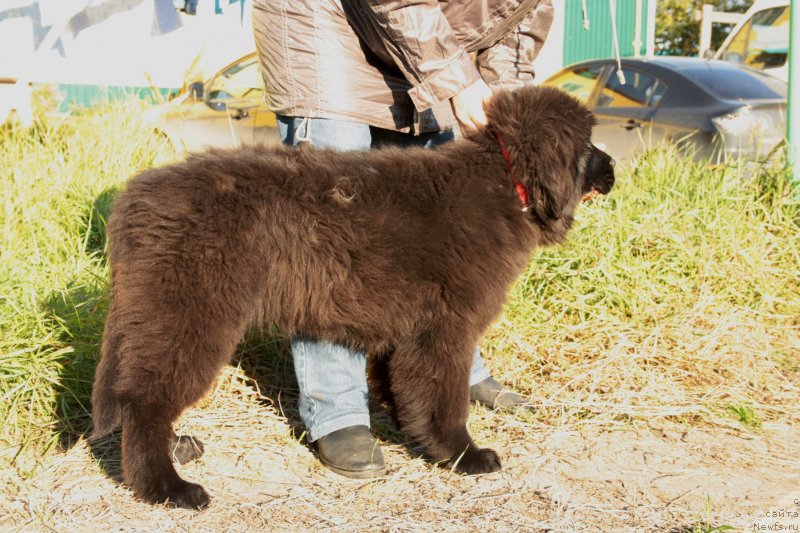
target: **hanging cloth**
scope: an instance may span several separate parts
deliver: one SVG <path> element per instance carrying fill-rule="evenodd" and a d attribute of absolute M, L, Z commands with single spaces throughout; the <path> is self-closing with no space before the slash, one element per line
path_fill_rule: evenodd
<path fill-rule="evenodd" d="M 243 24 L 244 13 L 245 1 L 247 0 L 228 0 L 228 5 L 239 3 L 240 5 L 240 23 Z M 221 0 L 215 0 L 215 14 L 222 14 Z"/>

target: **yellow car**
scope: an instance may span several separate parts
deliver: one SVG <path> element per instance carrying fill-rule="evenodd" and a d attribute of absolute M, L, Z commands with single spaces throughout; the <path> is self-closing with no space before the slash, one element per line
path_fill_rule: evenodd
<path fill-rule="evenodd" d="M 193 84 L 168 103 L 152 109 L 146 119 L 173 142 L 179 150 L 196 151 L 208 147 L 228 147 L 246 143 L 259 143 L 276 144 L 280 142 L 274 113 L 268 110 L 264 101 L 264 87 L 256 55 L 255 51 L 226 66 L 205 82 Z"/>

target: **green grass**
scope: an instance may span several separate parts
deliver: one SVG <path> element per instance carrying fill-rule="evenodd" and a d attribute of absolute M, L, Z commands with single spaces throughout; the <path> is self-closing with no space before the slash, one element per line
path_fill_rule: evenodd
<path fill-rule="evenodd" d="M 762 425 L 754 410 L 750 406 L 739 404 L 729 404 L 727 407 L 736 420 L 738 420 L 743 426 L 753 428 L 758 428 Z"/>
<path fill-rule="evenodd" d="M 134 100 L 71 118 L 63 122 L 40 120 L 31 131 L 5 126 L 0 132 L 0 198 L 3 208 L 0 218 L 0 400 L 0 450 L 7 447 L 39 454 L 55 444 L 64 444 L 87 430 L 89 395 L 105 313 L 108 272 L 103 253 L 105 242 L 105 222 L 114 192 L 132 172 L 152 166 L 157 158 L 174 158 L 167 145 L 138 121 L 142 106 Z"/>
<path fill-rule="evenodd" d="M 501 368 L 520 386 L 536 392 L 555 415 L 605 416 L 622 420 L 628 417 L 671 417 L 720 422 L 730 418 L 729 404 L 750 405 L 748 420 L 770 419 L 788 410 L 795 412 L 800 352 L 800 184 L 792 185 L 787 170 L 741 164 L 711 168 L 682 158 L 672 148 L 649 152 L 619 173 L 617 185 L 609 196 L 587 206 L 578 214 L 579 222 L 566 245 L 537 252 L 508 306 L 505 318 L 491 336 L 502 361 L 512 360 Z"/>
<path fill-rule="evenodd" d="M 727 525 L 721 525 L 713 526 L 711 521 L 712 509 L 713 508 L 711 498 L 706 495 L 703 512 L 704 517 L 697 520 L 695 524 L 682 528 L 676 528 L 670 531 L 673 533 L 717 533 L 727 531 L 739 531 L 739 529 L 733 526 Z"/>
<path fill-rule="evenodd" d="M 800 365 L 800 230 L 800 187 L 790 184 L 788 171 L 739 165 L 710 168 L 680 158 L 672 148 L 645 153 L 635 164 L 621 168 L 613 194 L 582 207 L 569 243 L 535 252 L 528 269 L 514 288 L 504 314 L 483 343 L 495 375 L 534 397 L 541 420 L 549 425 L 585 421 L 613 424 L 661 418 L 696 424 L 736 424 L 753 431 L 766 421 L 795 417 Z M 108 271 L 104 256 L 106 219 L 114 193 L 131 173 L 176 158 L 169 145 L 138 122 L 142 104 L 132 101 L 54 123 L 44 121 L 31 130 L 0 129 L 0 287 L 0 461 L 39 456 L 57 446 L 67 446 L 90 429 L 89 396 L 106 309 Z M 256 339 L 243 349 L 242 366 L 258 372 Z"/>

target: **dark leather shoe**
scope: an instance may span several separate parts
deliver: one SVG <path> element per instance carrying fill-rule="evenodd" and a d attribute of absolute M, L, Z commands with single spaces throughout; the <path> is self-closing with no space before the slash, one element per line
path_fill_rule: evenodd
<path fill-rule="evenodd" d="M 512 409 L 524 406 L 532 410 L 526 398 L 516 393 L 505 388 L 491 377 L 489 377 L 484 380 L 470 387 L 470 401 L 478 403 L 492 410 L 503 409 Z"/>
<path fill-rule="evenodd" d="M 383 455 L 378 443 L 372 436 L 368 427 L 361 425 L 356 425 L 337 430 L 317 440 L 317 449 L 321 463 L 331 470 L 347 477 L 359 479 L 377 477 L 385 474 L 385 465 Z"/>

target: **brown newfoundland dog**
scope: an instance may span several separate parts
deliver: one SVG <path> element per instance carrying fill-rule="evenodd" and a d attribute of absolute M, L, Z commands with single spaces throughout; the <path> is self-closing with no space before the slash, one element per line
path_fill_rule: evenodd
<path fill-rule="evenodd" d="M 285 331 L 342 343 L 370 354 L 401 429 L 422 445 L 430 458 L 469 475 L 499 470 L 497 453 L 474 444 L 465 426 L 468 410 L 468 376 L 474 348 L 485 330 L 501 310 L 508 287 L 523 270 L 534 247 L 562 241 L 573 221 L 573 211 L 585 195 L 609 192 L 615 180 L 610 157 L 590 144 L 593 119 L 589 111 L 572 97 L 552 88 L 527 88 L 497 94 L 487 110 L 490 126 L 463 139 L 435 149 L 387 149 L 347 153 L 311 149 L 248 147 L 193 155 L 184 162 L 145 171 L 132 178 L 116 199 L 109 225 L 111 300 L 92 397 L 95 439 L 122 425 L 122 460 L 124 480 L 142 500 L 203 509 L 210 500 L 202 486 L 182 480 L 172 465 L 198 456 L 203 450 L 192 437 L 176 437 L 171 423 L 210 388 L 220 368 L 228 363 L 248 327 L 274 323 Z"/>

